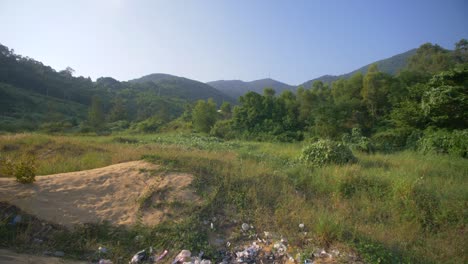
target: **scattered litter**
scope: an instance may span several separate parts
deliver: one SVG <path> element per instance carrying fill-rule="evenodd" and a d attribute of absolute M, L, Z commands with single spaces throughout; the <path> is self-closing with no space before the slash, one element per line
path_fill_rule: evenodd
<path fill-rule="evenodd" d="M 276 252 L 275 252 L 278 257 L 285 255 L 287 251 L 287 246 L 284 244 L 283 239 L 282 241 L 274 244 L 273 248 L 274 248 Z"/>
<path fill-rule="evenodd" d="M 214 224 L 211 222 L 210 226 L 212 230 L 213 228 L 214 230 Z"/>
<path fill-rule="evenodd" d="M 180 262 L 184 262 L 186 258 L 190 258 L 191 256 L 191 252 L 188 250 L 182 250 L 176 257 L 172 263 L 173 264 L 179 263 Z"/>
<path fill-rule="evenodd" d="M 299 226 L 300 229 L 302 229 L 306 226 L 302 223 L 300 223 Z"/>
<path fill-rule="evenodd" d="M 168 250 L 164 250 L 164 252 L 158 256 L 155 260 L 155 262 L 159 262 L 161 260 L 168 254 Z"/>
<path fill-rule="evenodd" d="M 113 264 L 113 262 L 111 260 L 107 259 L 100 259 L 98 263 L 99 264 Z"/>
<path fill-rule="evenodd" d="M 236 261 L 239 263 L 243 263 L 245 262 L 250 263 L 255 262 L 256 257 L 260 249 L 256 242 L 253 242 L 252 245 L 246 248 L 242 251 L 236 252 Z"/>
<path fill-rule="evenodd" d="M 305 259 L 304 262 L 304 264 L 313 264 L 313 261 L 309 259 Z"/>
<path fill-rule="evenodd" d="M 100 246 L 98 249 L 99 253 L 103 253 L 104 254 L 108 252 L 107 248 L 103 247 Z"/>
<path fill-rule="evenodd" d="M 35 243 L 40 244 L 44 242 L 43 240 L 38 238 L 34 238 L 33 241 Z"/>
<path fill-rule="evenodd" d="M 243 231 L 248 231 L 250 227 L 250 225 L 246 223 L 243 223 L 241 227 Z"/>
<path fill-rule="evenodd" d="M 52 254 L 57 257 L 64 257 L 65 255 L 66 254 L 62 251 L 56 251 Z"/>
<path fill-rule="evenodd" d="M 136 242 L 141 241 L 142 241 L 144 237 L 142 235 L 138 235 L 135 237 L 135 241 L 138 241 Z"/>
<path fill-rule="evenodd" d="M 10 224 L 15 225 L 22 222 L 22 217 L 21 215 L 17 215 L 11 220 Z"/>
<path fill-rule="evenodd" d="M 146 259 L 147 256 L 146 251 L 147 250 L 142 250 L 138 252 L 134 255 L 129 263 L 130 264 L 138 264 L 142 262 L 142 261 Z"/>

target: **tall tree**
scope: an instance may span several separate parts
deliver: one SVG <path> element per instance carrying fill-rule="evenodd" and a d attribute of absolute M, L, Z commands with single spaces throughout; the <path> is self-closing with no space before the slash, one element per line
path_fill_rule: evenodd
<path fill-rule="evenodd" d="M 102 110 L 101 101 L 99 97 L 95 96 L 93 96 L 91 105 L 88 114 L 88 121 L 94 130 L 101 130 L 104 124 L 104 115 Z"/>
<path fill-rule="evenodd" d="M 192 119 L 193 124 L 196 130 L 200 132 L 209 133 L 211 129 L 216 122 L 217 118 L 216 104 L 213 99 L 209 98 L 206 102 L 203 100 L 198 100 L 193 110 Z"/>

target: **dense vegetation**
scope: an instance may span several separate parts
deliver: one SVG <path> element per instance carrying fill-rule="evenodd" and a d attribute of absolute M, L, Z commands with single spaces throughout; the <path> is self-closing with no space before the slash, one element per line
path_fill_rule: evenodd
<path fill-rule="evenodd" d="M 343 137 L 349 137 L 354 128 L 363 135 L 354 135 L 369 143 L 368 137 L 372 138 L 373 146 L 365 147 L 385 151 L 391 151 L 416 147 L 418 141 L 423 149 L 431 148 L 426 144 L 434 144 L 433 149 L 437 152 L 452 152 L 451 148 L 461 149 L 457 154 L 466 157 L 466 132 L 462 132 L 468 127 L 468 80 L 467 41 L 463 40 L 456 44 L 455 52 L 445 50 L 436 45 L 428 44 L 422 45 L 409 60 L 408 66 L 394 76 L 379 71 L 376 65 L 370 66 L 366 74 L 357 73 L 348 79 L 341 79 L 328 85 L 320 81 L 315 82 L 311 88 L 299 87 L 296 94 L 286 90 L 277 97 L 272 89 L 265 89 L 263 95 L 250 91 L 240 98 L 240 104 L 234 108 L 231 119 L 219 121 L 212 129 L 212 134 L 226 138 L 239 138 L 261 140 L 293 141 L 306 139 L 325 138 L 341 141 Z M 443 136 L 447 138 L 444 143 L 428 139 Z"/>
<path fill-rule="evenodd" d="M 69 67 L 61 71 L 57 71 L 31 58 L 20 56 L 6 46 L 0 45 L 0 131 L 22 131 L 41 130 L 47 132 L 63 132 L 112 131 L 130 128 L 130 123 L 135 123 L 135 131 L 141 128 L 146 132 L 149 125 L 153 130 L 160 125 L 174 119 L 182 114 L 186 105 L 190 104 L 199 99 L 214 98 L 218 106 L 224 101 L 234 102 L 234 100 L 205 84 L 179 77 L 167 75 L 157 80 L 152 80 L 147 77 L 129 82 L 121 82 L 109 77 L 98 78 L 95 83 L 89 78 L 73 76 L 74 70 Z M 97 107 L 102 113 L 102 117 L 94 118 Z M 94 113 L 90 116 L 88 112 L 91 107 Z M 100 127 L 94 127 L 98 122 Z M 144 121 L 142 125 L 136 124 Z"/>

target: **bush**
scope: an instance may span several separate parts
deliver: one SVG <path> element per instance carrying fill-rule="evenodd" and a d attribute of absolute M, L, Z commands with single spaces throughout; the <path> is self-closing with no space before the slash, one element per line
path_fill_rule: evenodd
<path fill-rule="evenodd" d="M 414 129 L 404 128 L 399 129 L 391 129 L 381 132 L 377 133 L 372 137 L 372 141 L 373 141 L 377 150 L 386 152 L 390 152 L 399 151 L 405 149 L 408 137 L 410 136 Z"/>
<path fill-rule="evenodd" d="M 211 135 L 217 137 L 227 139 L 231 139 L 235 138 L 236 134 L 235 130 L 234 132 L 233 124 L 232 120 L 223 120 L 215 123 L 210 132 Z"/>
<path fill-rule="evenodd" d="M 165 124 L 164 120 L 156 116 L 154 116 L 147 119 L 132 126 L 132 129 L 138 131 L 138 132 L 149 133 L 153 133 L 158 132 L 161 127 Z"/>
<path fill-rule="evenodd" d="M 320 140 L 307 146 L 303 149 L 299 160 L 309 165 L 316 166 L 322 166 L 328 164 L 342 164 L 355 162 L 357 160 L 350 149 L 350 148 L 341 143 L 336 142 L 328 140 Z"/>
<path fill-rule="evenodd" d="M 28 155 L 22 157 L 15 162 L 10 159 L 6 159 L 0 160 L 0 164 L 2 168 L 1 173 L 10 176 L 14 176 L 18 182 L 25 184 L 28 183 L 32 183 L 35 181 L 36 171 L 35 163 L 35 159 L 32 155 Z"/>
<path fill-rule="evenodd" d="M 342 139 L 343 142 L 353 150 L 354 150 L 367 153 L 373 153 L 374 151 L 374 147 L 369 138 L 362 135 L 361 130 L 362 129 L 357 128 L 353 128 L 351 134 L 345 134 Z"/>
<path fill-rule="evenodd" d="M 418 149 L 423 153 L 448 154 L 461 157 L 468 158 L 468 130 L 455 130 L 451 132 L 444 130 L 426 130 L 423 137 L 418 141 Z"/>

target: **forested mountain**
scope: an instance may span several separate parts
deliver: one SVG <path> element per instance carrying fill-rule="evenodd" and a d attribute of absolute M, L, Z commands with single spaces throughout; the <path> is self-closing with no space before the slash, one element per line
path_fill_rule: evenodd
<path fill-rule="evenodd" d="M 397 74 L 401 70 L 407 66 L 408 59 L 415 54 L 417 49 L 413 49 L 386 59 L 380 60 L 364 66 L 358 69 L 348 73 L 340 75 L 325 75 L 305 82 L 300 85 L 306 88 L 310 88 L 315 81 L 321 81 L 329 84 L 339 79 L 347 79 L 356 74 L 356 73 L 360 73 L 365 74 L 368 70 L 371 65 L 375 64 L 381 72 L 393 75 Z"/>
<path fill-rule="evenodd" d="M 159 96 L 175 97 L 193 101 L 203 99 L 212 98 L 216 103 L 221 104 L 223 101 L 234 102 L 234 99 L 221 91 L 214 88 L 204 83 L 186 78 L 167 74 L 157 73 L 150 74 L 137 79 L 130 80 L 129 83 L 136 83 L 145 84 L 152 83 L 156 84 L 156 88 Z"/>
<path fill-rule="evenodd" d="M 274 89 L 277 94 L 281 93 L 282 91 L 287 90 L 293 91 L 296 87 L 271 79 L 267 78 L 248 82 L 237 80 L 221 80 L 209 82 L 207 84 L 225 93 L 232 97 L 237 99 L 242 95 L 249 91 L 257 92 L 261 94 L 264 88 L 270 88 Z"/>
<path fill-rule="evenodd" d="M 158 74 L 146 76 L 131 82 L 121 82 L 110 77 L 101 77 L 94 82 L 89 78 L 73 76 L 74 70 L 68 67 L 64 70 L 58 71 L 34 59 L 16 54 L 9 48 L 0 44 L 0 130 L 12 131 L 45 128 L 53 130 L 58 129 L 76 127 L 90 127 L 88 121 L 93 102 L 96 108 L 93 114 L 98 116 L 96 124 L 107 122 L 111 123 L 116 121 L 139 122 L 150 118 L 157 123 L 164 123 L 181 115 L 187 104 L 191 104 L 200 99 L 212 98 L 220 105 L 223 101 L 233 102 L 233 99 L 219 91 L 203 83 L 175 76 Z"/>

